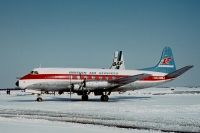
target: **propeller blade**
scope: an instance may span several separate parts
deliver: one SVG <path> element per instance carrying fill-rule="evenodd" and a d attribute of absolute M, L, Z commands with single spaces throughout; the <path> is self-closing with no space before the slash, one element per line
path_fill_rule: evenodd
<path fill-rule="evenodd" d="M 83 87 L 86 87 L 86 77 L 83 81 Z"/>
<path fill-rule="evenodd" d="M 70 98 L 71 100 L 72 89 L 74 89 L 74 84 L 71 84 L 70 91 Z"/>
<path fill-rule="evenodd" d="M 70 101 L 71 99 L 71 88 L 70 90 Z"/>

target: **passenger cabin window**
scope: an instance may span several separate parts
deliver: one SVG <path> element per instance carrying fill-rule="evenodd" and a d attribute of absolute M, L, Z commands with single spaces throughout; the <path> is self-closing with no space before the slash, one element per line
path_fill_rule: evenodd
<path fill-rule="evenodd" d="M 99 79 L 102 80 L 104 78 L 101 76 L 99 76 Z"/>
<path fill-rule="evenodd" d="M 114 76 L 112 76 L 112 80 L 115 80 L 117 78 Z"/>
<path fill-rule="evenodd" d="M 31 71 L 31 74 L 38 74 L 38 71 Z"/>
<path fill-rule="evenodd" d="M 92 80 L 96 79 L 95 78 L 95 76 L 92 76 Z"/>
<path fill-rule="evenodd" d="M 80 76 L 77 76 L 77 79 L 80 79 Z"/>

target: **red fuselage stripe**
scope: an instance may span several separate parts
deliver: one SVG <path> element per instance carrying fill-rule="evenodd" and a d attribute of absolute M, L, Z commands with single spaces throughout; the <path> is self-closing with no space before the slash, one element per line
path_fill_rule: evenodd
<path fill-rule="evenodd" d="M 58 80 L 60 79 L 71 80 L 69 79 L 74 80 L 85 80 L 83 79 L 92 80 L 112 80 L 121 78 L 131 76 L 129 75 L 86 75 L 70 74 L 30 74 L 26 75 L 19 80 L 23 80 L 40 79 L 56 79 Z M 152 81 L 164 80 L 168 79 L 164 76 L 150 76 L 145 78 L 144 77 L 143 81 Z"/>

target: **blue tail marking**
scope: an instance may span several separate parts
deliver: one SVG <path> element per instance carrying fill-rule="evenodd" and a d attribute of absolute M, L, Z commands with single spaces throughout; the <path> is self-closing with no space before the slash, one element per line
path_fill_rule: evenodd
<path fill-rule="evenodd" d="M 165 47 L 163 50 L 159 63 L 155 66 L 153 67 L 141 69 L 142 70 L 153 71 L 157 72 L 170 73 L 175 71 L 176 69 L 176 67 L 172 52 L 171 48 L 169 47 Z"/>

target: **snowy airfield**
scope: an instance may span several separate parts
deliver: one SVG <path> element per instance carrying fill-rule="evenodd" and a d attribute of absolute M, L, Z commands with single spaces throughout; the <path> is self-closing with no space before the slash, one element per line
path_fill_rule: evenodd
<path fill-rule="evenodd" d="M 175 88 L 152 88 L 120 94 L 116 93 L 111 94 L 109 102 L 100 102 L 100 97 L 91 95 L 89 97 L 89 101 L 81 101 L 81 98 L 75 94 L 70 99 L 68 94 L 61 95 L 43 95 L 44 102 L 35 102 L 36 96 L 27 94 L 20 91 L 11 91 L 11 95 L 6 95 L 6 92 L 0 90 L 0 128 L 1 132 L 6 133 L 16 132 L 25 133 L 41 133 L 46 132 L 51 133 L 60 132 L 58 133 L 67 132 L 74 132 L 101 133 L 99 132 L 109 133 L 114 131 L 115 133 L 128 132 L 146 133 L 153 132 L 200 132 L 200 88 L 191 88 L 177 87 Z"/>

